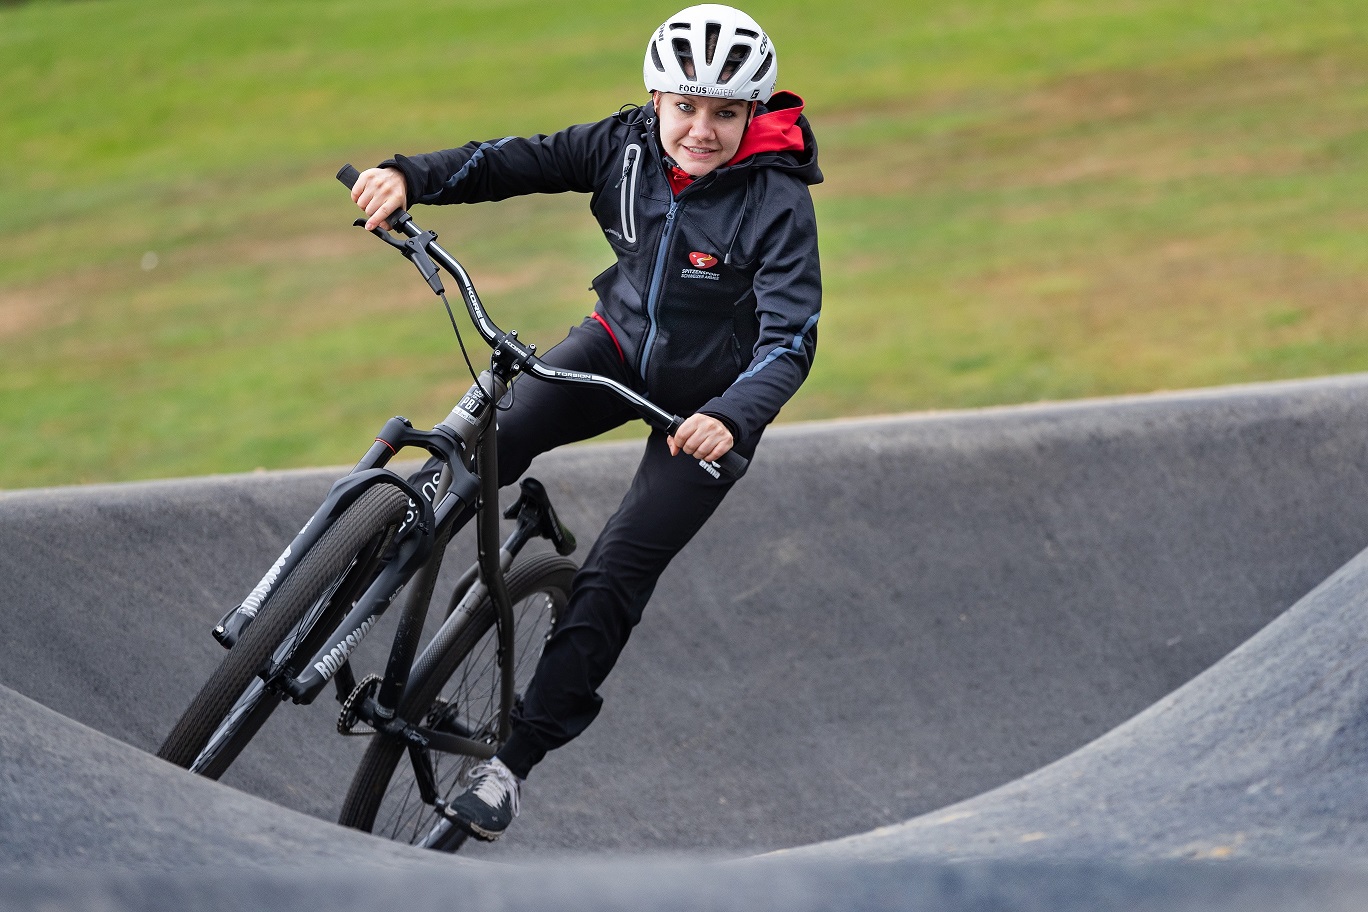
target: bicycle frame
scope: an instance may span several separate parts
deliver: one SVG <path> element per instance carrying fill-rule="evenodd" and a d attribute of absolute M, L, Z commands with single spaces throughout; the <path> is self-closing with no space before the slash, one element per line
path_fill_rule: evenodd
<path fill-rule="evenodd" d="M 333 485 L 323 503 L 244 601 L 227 613 L 212 632 L 221 645 L 231 649 L 274 589 L 289 576 L 338 516 L 375 484 L 393 484 L 409 495 L 410 510 L 391 545 L 396 551 L 293 677 L 287 673 L 281 654 L 273 657 L 259 673 L 267 687 L 299 703 L 311 703 L 332 679 L 336 683 L 339 701 L 380 734 L 401 739 L 412 747 L 488 758 L 497 745 L 412 724 L 397 714 L 414 662 L 446 542 L 472 518 L 476 523 L 477 562 L 461 579 L 462 605 L 470 607 L 487 594 L 495 606 L 501 685 L 498 742 L 506 741 L 514 699 L 514 620 L 503 571 L 534 533 L 553 539 L 562 555 L 575 546 L 542 493 L 529 511 L 519 513 L 518 529 L 499 547 L 497 435 L 491 432 L 497 404 L 520 374 L 530 374 L 540 381 L 605 388 L 630 405 L 650 427 L 674 434 L 683 420 L 608 377 L 554 368 L 535 356 L 535 346 L 523 344 L 515 331 L 504 333 L 489 317 L 462 264 L 436 244 L 436 234 L 418 228 L 406 212 L 392 213 L 388 222 L 407 239 L 402 242 L 378 228 L 373 233 L 414 263 L 433 292 L 446 298 L 439 272 L 444 270 L 457 280 L 471 321 L 492 350 L 489 369 L 480 374 L 444 420 L 427 432 L 401 417 L 391 418 L 353 470 Z M 376 692 L 362 695 L 348 662 L 353 652 L 406 586 L 415 581 L 400 616 L 385 673 Z M 441 483 L 431 501 L 386 466 L 400 450 L 410 447 L 426 450 L 442 463 Z M 709 474 L 743 475 L 748 461 L 733 451 L 716 462 L 698 461 Z M 284 642 L 300 642 L 329 611 L 308 614 Z M 349 188 L 360 175 L 348 164 L 337 175 Z M 419 775 L 420 789 L 431 799 L 431 782 Z M 452 611 L 443 626 L 461 622 L 461 611 Z"/>
<path fill-rule="evenodd" d="M 443 555 L 434 546 L 475 517 L 484 517 L 477 525 L 478 576 L 470 574 L 470 588 L 489 593 L 497 611 L 501 667 L 505 693 L 501 694 L 500 739 L 507 738 L 507 720 L 515 695 L 512 690 L 512 610 L 501 580 L 506 566 L 530 537 L 527 527 L 540 519 L 533 515 L 499 548 L 495 435 L 487 433 L 498 396 L 507 390 L 506 368 L 496 362 L 465 394 L 445 421 L 429 431 L 416 430 L 406 418 L 391 418 L 357 467 L 333 485 L 323 503 L 245 601 L 227 614 L 213 632 L 221 644 L 231 647 L 273 589 L 284 580 L 336 517 L 376 483 L 393 484 L 408 494 L 412 510 L 395 537 L 396 554 L 366 588 L 330 636 L 291 678 L 279 666 L 262 669 L 267 684 L 297 703 L 310 704 L 335 677 L 341 702 L 356 686 L 348 665 L 348 658 L 406 585 L 423 572 L 435 579 Z M 396 710 L 412 668 L 432 593 L 429 585 L 420 597 L 408 599 L 396 631 L 380 692 L 357 708 L 358 716 L 381 732 L 440 750 L 481 756 L 493 754 L 486 743 L 419 728 L 396 719 Z M 443 482 L 431 502 L 385 465 L 405 447 L 421 447 L 443 461 Z M 475 462 L 479 476 L 469 471 L 468 462 Z"/>

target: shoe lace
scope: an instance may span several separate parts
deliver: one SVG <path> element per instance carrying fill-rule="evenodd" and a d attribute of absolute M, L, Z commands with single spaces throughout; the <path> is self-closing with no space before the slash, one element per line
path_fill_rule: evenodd
<path fill-rule="evenodd" d="M 502 763 L 490 761 L 482 764 L 474 771 L 476 782 L 473 794 L 490 807 L 499 807 L 506 797 L 510 801 L 512 816 L 518 816 L 520 808 L 520 783 L 516 776 Z"/>

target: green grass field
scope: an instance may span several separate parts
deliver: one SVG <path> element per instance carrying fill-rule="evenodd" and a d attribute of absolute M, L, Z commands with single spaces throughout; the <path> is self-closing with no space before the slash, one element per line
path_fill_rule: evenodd
<path fill-rule="evenodd" d="M 7 163 L 0 251 L 0 488 L 350 463 L 392 413 L 431 425 L 469 382 L 443 313 L 407 264 L 349 225 L 356 212 L 332 177 L 337 167 L 514 133 L 546 132 L 641 101 L 640 54 L 649 31 L 676 7 L 613 0 L 392 3 L 81 0 L 0 4 L 0 147 Z M 1360 371 L 1368 362 L 1368 7 L 1359 0 L 949 0 L 914 2 L 755 0 L 746 7 L 773 35 L 781 56 L 781 85 L 806 97 L 828 180 L 816 190 L 826 291 L 817 368 L 781 421 L 1029 401 Z M 472 272 L 496 320 L 545 347 L 591 308 L 588 280 L 610 261 L 584 198 L 537 197 L 423 215 Z"/>

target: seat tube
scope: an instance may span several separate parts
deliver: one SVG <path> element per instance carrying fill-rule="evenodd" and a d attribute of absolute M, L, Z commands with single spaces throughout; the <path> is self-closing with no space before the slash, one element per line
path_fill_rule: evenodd
<path fill-rule="evenodd" d="M 482 505 L 477 525 L 477 548 L 481 574 L 495 607 L 501 684 L 499 726 L 499 739 L 506 742 L 510 733 L 509 718 L 515 697 L 513 676 L 514 654 L 514 636 L 512 610 L 504 579 L 501 558 L 497 473 L 498 469 L 497 433 L 485 433 L 478 455 L 482 492 Z"/>

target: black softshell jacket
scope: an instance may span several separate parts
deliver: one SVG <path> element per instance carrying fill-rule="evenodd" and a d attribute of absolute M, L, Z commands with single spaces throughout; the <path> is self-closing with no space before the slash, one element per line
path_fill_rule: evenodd
<path fill-rule="evenodd" d="M 657 116 L 652 104 L 627 109 L 596 123 L 576 125 L 554 134 L 472 143 L 455 149 L 389 160 L 383 165 L 400 169 L 407 179 L 409 204 L 469 203 L 498 200 L 521 194 L 573 191 L 591 194 L 590 206 L 618 260 L 591 283 L 599 298 L 596 311 L 607 323 L 647 397 L 683 416 L 699 411 L 723 420 L 742 443 L 769 424 L 806 378 L 814 356 L 821 296 L 816 224 L 809 186 L 821 181 L 815 140 L 796 96 L 778 92 L 757 114 L 787 115 L 801 133 L 802 151 L 760 151 L 695 181 L 676 196 L 671 189 L 656 132 Z"/>

